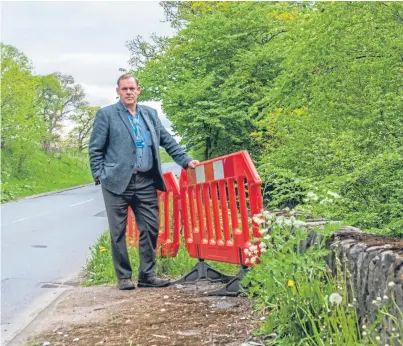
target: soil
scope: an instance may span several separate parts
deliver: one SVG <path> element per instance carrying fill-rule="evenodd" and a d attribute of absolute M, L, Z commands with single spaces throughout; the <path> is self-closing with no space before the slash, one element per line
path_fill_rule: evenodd
<path fill-rule="evenodd" d="M 403 254 L 403 239 L 384 236 L 373 234 L 365 233 L 354 231 L 345 231 L 341 230 L 333 235 L 335 237 L 342 240 L 347 239 L 352 239 L 360 241 L 366 244 L 371 247 L 374 246 L 387 246 L 387 250 L 391 250 L 400 254 Z"/>
<path fill-rule="evenodd" d="M 158 346 L 179 345 L 183 346 L 210 345 L 226 345 L 230 346 L 249 345 L 264 345 L 261 341 L 252 335 L 258 326 L 259 316 L 253 312 L 250 300 L 245 297 L 209 297 L 206 293 L 221 286 L 203 282 L 195 285 L 176 285 L 161 289 L 143 288 L 130 291 L 120 291 L 111 286 L 81 287 L 74 287 L 55 303 L 35 329 L 37 334 L 29 339 L 28 345 L 107 345 Z"/>

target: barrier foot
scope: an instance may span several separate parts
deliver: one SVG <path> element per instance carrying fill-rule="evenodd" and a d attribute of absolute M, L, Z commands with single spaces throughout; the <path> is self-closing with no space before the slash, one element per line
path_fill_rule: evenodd
<path fill-rule="evenodd" d="M 218 290 L 214 291 L 208 293 L 208 296 L 230 296 L 235 297 L 242 293 L 242 289 L 241 284 L 242 279 L 249 269 L 248 267 L 243 267 L 238 274 L 234 277 L 222 288 Z"/>
<path fill-rule="evenodd" d="M 194 283 L 201 280 L 206 280 L 210 282 L 221 282 L 225 283 L 230 281 L 234 277 L 225 275 L 220 272 L 216 270 L 200 259 L 198 263 L 193 267 L 191 271 L 183 276 L 183 277 L 176 281 L 171 283 L 171 285 L 176 284 L 190 283 Z"/>

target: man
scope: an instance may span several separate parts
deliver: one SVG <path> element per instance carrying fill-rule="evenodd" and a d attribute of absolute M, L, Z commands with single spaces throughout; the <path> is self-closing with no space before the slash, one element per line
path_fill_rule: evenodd
<path fill-rule="evenodd" d="M 124 74 L 118 78 L 116 91 L 120 97 L 120 101 L 113 105 L 100 109 L 96 115 L 90 140 L 89 151 L 91 171 L 96 184 L 102 184 L 102 189 L 110 230 L 113 263 L 118 282 L 118 288 L 122 290 L 133 289 L 132 274 L 126 243 L 126 227 L 129 205 L 132 209 L 140 232 L 139 245 L 140 264 L 138 282 L 138 287 L 164 287 L 169 285 L 169 280 L 158 278 L 154 273 L 159 221 L 157 190 L 165 191 L 166 187 L 162 175 L 159 151 L 159 146 L 164 147 L 167 152 L 181 167 L 193 169 L 199 162 L 190 158 L 162 125 L 155 109 L 137 104 L 137 100 L 141 90 L 136 78 L 129 74 Z"/>

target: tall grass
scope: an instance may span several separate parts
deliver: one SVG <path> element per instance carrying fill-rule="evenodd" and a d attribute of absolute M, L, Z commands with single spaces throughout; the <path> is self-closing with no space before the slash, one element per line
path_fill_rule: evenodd
<path fill-rule="evenodd" d="M 84 286 L 98 285 L 103 284 L 113 284 L 117 282 L 114 271 L 111 253 L 110 235 L 108 231 L 101 235 L 97 242 L 91 249 L 91 256 L 87 263 L 85 268 L 86 274 L 86 279 L 83 283 Z M 165 258 L 157 257 L 157 262 L 155 270 L 157 275 L 169 277 L 173 279 L 177 279 L 189 272 L 197 262 L 197 259 L 189 257 L 182 240 L 177 256 L 173 258 Z M 205 261 L 216 269 L 226 274 L 233 275 L 239 271 L 239 267 L 231 264 L 208 261 Z M 138 248 L 131 246 L 128 247 L 129 256 L 133 272 L 133 279 L 137 278 L 139 267 L 139 263 Z"/>

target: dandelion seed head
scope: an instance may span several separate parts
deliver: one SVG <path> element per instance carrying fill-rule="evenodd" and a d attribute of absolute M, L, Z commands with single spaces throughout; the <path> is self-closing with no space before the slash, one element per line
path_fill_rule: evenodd
<path fill-rule="evenodd" d="M 329 298 L 329 302 L 333 305 L 333 304 L 340 305 L 342 302 L 342 296 L 338 293 L 332 293 Z"/>

